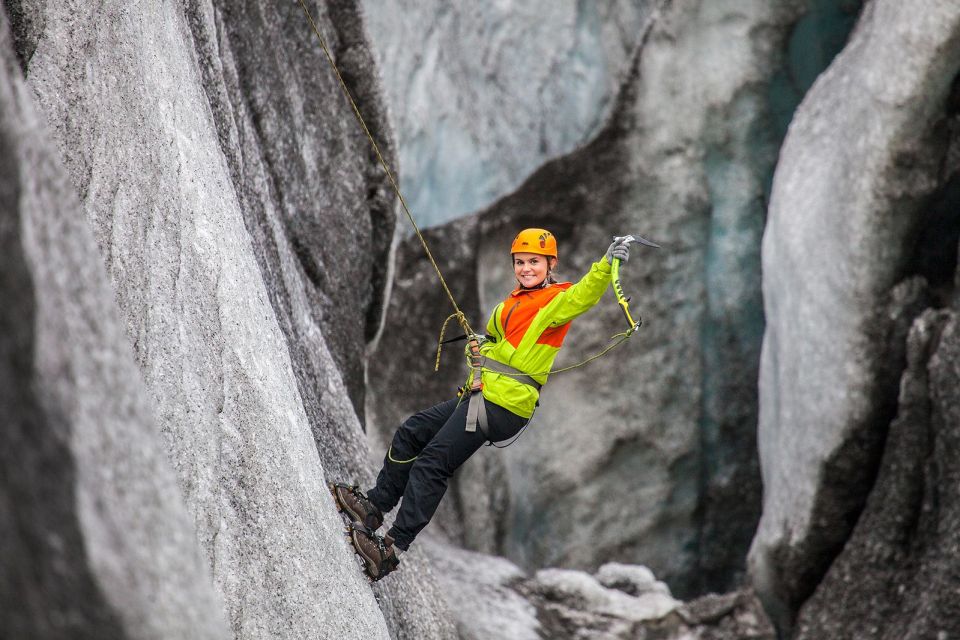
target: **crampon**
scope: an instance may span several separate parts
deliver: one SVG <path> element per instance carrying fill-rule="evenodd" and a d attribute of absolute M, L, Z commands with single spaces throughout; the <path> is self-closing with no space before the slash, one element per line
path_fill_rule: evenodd
<path fill-rule="evenodd" d="M 396 569 L 400 565 L 393 546 L 393 540 L 388 536 L 382 537 L 361 523 L 351 522 L 347 529 L 347 535 L 353 545 L 358 557 L 362 562 L 364 571 L 368 578 L 372 582 L 378 581 Z"/>
<path fill-rule="evenodd" d="M 383 514 L 366 496 L 357 485 L 350 485 L 342 483 L 330 483 L 329 488 L 334 498 L 336 507 L 341 513 L 352 521 L 361 523 L 373 531 L 377 530 L 383 523 Z"/>
<path fill-rule="evenodd" d="M 393 548 L 393 540 L 389 536 L 383 537 L 377 534 L 374 530 L 383 523 L 382 513 L 374 506 L 369 501 L 357 486 L 340 483 L 330 483 L 329 488 L 334 498 L 335 505 L 344 519 L 346 536 L 354 548 L 359 564 L 370 582 L 378 581 L 397 568 L 399 561 Z"/>

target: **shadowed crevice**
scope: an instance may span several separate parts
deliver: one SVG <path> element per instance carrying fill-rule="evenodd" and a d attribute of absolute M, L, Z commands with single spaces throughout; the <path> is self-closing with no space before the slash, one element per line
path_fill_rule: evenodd
<path fill-rule="evenodd" d="M 24 2 L 24 0 L 4 0 L 3 4 L 9 19 L 10 30 L 13 40 L 13 47 L 23 73 L 27 74 L 30 62 L 38 45 L 40 37 L 44 30 L 45 22 L 43 2 Z"/>
<path fill-rule="evenodd" d="M 78 639 L 116 639 L 128 637 L 111 605 L 106 600 L 90 565 L 79 517 L 76 493 L 78 481 L 71 441 L 70 421 L 61 412 L 54 395 L 39 384 L 35 364 L 37 345 L 38 309 L 31 266 L 23 246 L 24 214 L 21 210 L 21 179 L 17 143 L 8 132 L 8 120 L 0 118 L 0 254 L 4 262 L 0 274 L 0 388 L 0 496 L 0 566 L 4 567 L 0 587 L 0 609 L 3 613 L 2 636 L 11 638 Z M 0 47 L 6 47 L 6 37 L 0 35 Z"/>

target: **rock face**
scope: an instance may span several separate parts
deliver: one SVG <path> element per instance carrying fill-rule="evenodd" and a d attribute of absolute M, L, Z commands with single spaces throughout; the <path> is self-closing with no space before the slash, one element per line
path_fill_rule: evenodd
<path fill-rule="evenodd" d="M 950 489 L 959 483 L 957 458 L 960 447 L 960 408 L 956 391 L 960 386 L 960 326 L 955 310 L 928 310 L 914 323 L 907 344 L 908 367 L 901 380 L 898 416 L 891 425 L 877 480 L 850 538 L 811 598 L 804 604 L 797 624 L 797 639 L 855 637 L 909 639 L 955 637 L 960 631 L 960 609 L 954 594 L 957 588 L 956 565 L 960 519 L 955 491 Z"/>
<path fill-rule="evenodd" d="M 214 589 L 155 424 L 144 386 L 134 363 L 100 254 L 17 64 L 5 15 L 0 11 L 0 254 L 3 258 L 0 281 L 0 462 L 0 608 L 3 612 L 1 635 L 7 638 L 229 638 L 223 604 Z"/>
<path fill-rule="evenodd" d="M 353 413 L 363 414 L 365 343 L 379 328 L 389 251 L 395 224 L 387 180 L 351 112 L 305 18 L 296 3 L 282 11 L 240 7 L 228 2 L 191 2 L 186 11 L 192 43 L 199 57 L 203 92 L 212 113 L 219 141 L 270 298 L 289 346 L 298 384 L 315 436 L 338 439 L 337 455 L 322 455 L 326 469 L 343 474 L 356 469 L 361 459 Z M 358 13 L 350 2 L 316 6 L 321 27 L 380 147 L 391 157 L 392 139 L 381 108 L 382 100 Z M 345 394 L 354 406 L 339 407 Z M 264 58 L 262 51 L 275 50 L 277 55 Z M 336 167 L 336 176 L 325 176 L 330 167 Z"/>
<path fill-rule="evenodd" d="M 801 93 L 804 87 L 784 49 L 814 39 L 802 8 L 791 2 L 667 2 L 633 64 L 608 123 L 588 145 L 545 165 L 514 192 L 479 214 L 431 231 L 432 246 L 444 247 L 444 271 L 476 328 L 513 285 L 507 253 L 511 237 L 523 226 L 549 227 L 560 238 L 562 279 L 575 279 L 603 254 L 612 233 L 638 232 L 665 245 L 661 252 L 637 248 L 623 278 L 646 325 L 640 334 L 600 364 L 552 377 L 533 425 L 516 446 L 467 466 L 459 476 L 457 494 L 439 528 L 473 548 L 502 553 L 525 567 L 558 566 L 592 568 L 613 559 L 648 564 L 682 595 L 729 587 L 743 571 L 743 559 L 759 517 L 760 483 L 755 457 L 756 381 L 763 324 L 759 256 L 766 190 L 780 140 L 767 127 L 784 102 L 785 82 Z M 429 345 L 449 306 L 415 243 L 409 241 L 398 250 L 398 274 L 384 335 L 404 336 L 381 346 L 371 371 L 370 424 L 385 431 L 423 405 L 449 397 L 458 381 L 430 376 Z M 576 362 L 604 347 L 607 336 L 623 329 L 619 310 L 610 297 L 573 325 L 558 365 Z M 462 368 L 460 356 L 451 350 L 447 365 Z M 373 447 L 382 451 L 387 433 Z"/>
<path fill-rule="evenodd" d="M 570 151 L 588 140 L 605 121 L 653 2 L 646 0 L 618 0 L 600 3 L 569 0 L 544 0 L 533 2 L 416 1 L 363 0 L 377 58 L 396 125 L 403 191 L 413 211 L 425 225 L 436 224 L 481 209 L 515 188 L 544 161 Z"/>
<path fill-rule="evenodd" d="M 49 127 L 110 274 L 125 331 L 146 384 L 157 423 L 232 631 L 237 637 L 450 637 L 452 630 L 420 556 L 405 558 L 405 575 L 380 591 L 382 610 L 357 568 L 325 485 L 324 464 L 333 478 L 370 476 L 357 407 L 363 405 L 363 357 L 366 341 L 376 331 L 394 222 L 365 139 L 355 123 L 298 4 L 261 8 L 225 2 L 61 4 L 27 1 L 10 3 L 19 56 L 30 88 Z M 351 3 L 309 4 L 361 102 L 370 105 L 374 133 L 384 142 L 390 134 L 381 123 L 375 84 L 354 79 L 368 76 L 370 61 L 356 9 Z"/>
<path fill-rule="evenodd" d="M 559 569 L 542 569 L 531 577 L 507 560 L 432 542 L 427 545 L 436 566 L 440 569 L 446 592 L 459 623 L 458 628 L 463 639 L 482 638 L 580 638 L 584 640 L 652 638 L 667 640 L 774 640 L 773 629 L 754 595 L 747 591 L 722 596 L 710 595 L 684 605 L 673 599 L 668 588 L 645 567 L 635 565 L 605 564 L 593 575 L 584 572 Z M 469 585 L 454 576 L 471 575 Z"/>
<path fill-rule="evenodd" d="M 888 426 L 896 411 L 896 383 L 905 364 L 904 338 L 912 318 L 927 304 L 920 291 L 894 287 L 916 266 L 914 252 L 923 224 L 930 219 L 925 208 L 945 180 L 942 174 L 950 135 L 944 135 L 951 88 L 960 66 L 960 7 L 952 2 L 931 1 L 910 4 L 879 0 L 868 5 L 848 46 L 814 85 L 794 119 L 780 156 L 763 244 L 763 288 L 767 322 L 761 367 L 759 440 L 764 482 L 764 514 L 750 554 L 751 573 L 759 592 L 783 629 L 788 629 L 800 604 L 810 595 L 849 536 L 874 481 Z"/>

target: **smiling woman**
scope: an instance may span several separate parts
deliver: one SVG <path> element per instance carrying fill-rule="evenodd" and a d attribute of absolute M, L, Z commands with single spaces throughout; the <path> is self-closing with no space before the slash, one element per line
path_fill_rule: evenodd
<path fill-rule="evenodd" d="M 632 237 L 616 237 L 605 254 L 578 283 L 556 282 L 550 276 L 558 261 L 557 239 L 546 229 L 525 229 L 516 236 L 510 248 L 518 286 L 493 311 L 486 326 L 487 339 L 480 344 L 473 340 L 468 354 L 479 361 L 456 397 L 411 416 L 396 430 L 374 487 L 365 495 L 359 487 L 339 484 L 332 487 L 338 506 L 354 521 L 351 536 L 371 578 L 378 580 L 398 567 L 398 557 L 433 517 L 453 473 L 483 445 L 515 438 L 528 423 L 539 403 L 540 393 L 573 319 L 595 306 L 611 281 L 611 270 L 615 260 L 627 261 Z M 400 508 L 393 526 L 384 538 L 374 532 L 383 524 L 383 515 L 400 503 Z"/>

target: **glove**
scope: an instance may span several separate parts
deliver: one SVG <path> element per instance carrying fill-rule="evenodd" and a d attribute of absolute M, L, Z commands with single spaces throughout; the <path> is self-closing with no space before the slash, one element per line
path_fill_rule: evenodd
<path fill-rule="evenodd" d="M 614 241 L 608 248 L 605 257 L 609 264 L 612 264 L 614 258 L 620 259 L 622 263 L 626 263 L 629 259 L 629 244 L 622 241 L 627 237 L 614 237 Z"/>

